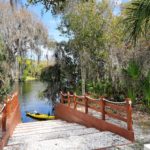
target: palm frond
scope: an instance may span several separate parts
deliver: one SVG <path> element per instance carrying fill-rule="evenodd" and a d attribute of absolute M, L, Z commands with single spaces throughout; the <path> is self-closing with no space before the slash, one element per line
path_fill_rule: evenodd
<path fill-rule="evenodd" d="M 131 40 L 136 44 L 138 37 L 142 36 L 140 35 L 145 35 L 145 37 L 147 33 L 150 26 L 150 0 L 133 0 L 130 4 L 126 9 L 127 9 L 127 11 L 126 15 L 127 15 L 124 21 L 126 22 L 127 26 L 127 32 L 129 32 L 129 40 Z"/>

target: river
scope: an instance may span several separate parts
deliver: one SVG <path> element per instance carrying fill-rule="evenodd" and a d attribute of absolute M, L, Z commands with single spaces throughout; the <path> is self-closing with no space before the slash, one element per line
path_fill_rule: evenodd
<path fill-rule="evenodd" d="M 44 113 L 48 114 L 48 113 L 52 114 L 52 101 L 44 97 L 39 97 L 40 93 L 46 89 L 47 84 L 39 81 L 27 81 L 29 82 L 25 82 L 19 83 L 19 99 L 20 103 L 21 113 L 22 122 L 31 122 L 38 121 L 38 120 L 30 118 L 31 117 L 26 116 L 26 111 L 33 112 L 35 111 L 40 113 Z"/>

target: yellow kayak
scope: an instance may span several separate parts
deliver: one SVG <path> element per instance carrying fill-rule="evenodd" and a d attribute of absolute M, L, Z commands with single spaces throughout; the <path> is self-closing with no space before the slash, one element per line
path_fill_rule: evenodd
<path fill-rule="evenodd" d="M 26 112 L 26 115 L 36 119 L 46 120 L 50 120 L 55 119 L 55 116 L 50 116 L 46 114 L 34 113 Z"/>

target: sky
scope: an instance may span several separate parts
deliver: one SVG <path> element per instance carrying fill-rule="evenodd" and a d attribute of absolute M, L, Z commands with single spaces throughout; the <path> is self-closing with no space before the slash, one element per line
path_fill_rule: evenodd
<path fill-rule="evenodd" d="M 60 32 L 57 29 L 58 24 L 59 26 L 60 21 L 61 21 L 59 16 L 56 16 L 54 17 L 49 10 L 49 12 L 46 12 L 42 15 L 43 6 L 39 4 L 35 6 L 30 6 L 29 5 L 28 10 L 34 13 L 38 18 L 38 19 L 42 21 L 44 25 L 48 28 L 49 36 L 49 38 L 53 39 L 58 42 L 60 42 L 64 40 L 68 40 L 64 37 L 60 36 Z M 41 56 L 41 60 L 46 60 L 46 57 L 48 57 L 48 59 L 53 61 L 54 62 L 53 58 L 54 52 L 56 50 L 48 50 L 47 48 L 43 48 L 41 45 L 41 52 L 42 50 Z M 27 54 L 27 55 L 29 58 L 37 60 L 37 55 L 29 51 Z M 25 4 L 27 0 L 22 0 L 22 4 Z"/>
<path fill-rule="evenodd" d="M 117 15 L 120 13 L 120 5 L 123 3 L 125 3 L 129 1 L 130 0 L 111 0 L 115 2 L 117 6 L 116 7 L 114 10 L 114 14 Z"/>
<path fill-rule="evenodd" d="M 59 16 L 55 17 L 57 16 L 54 17 L 49 10 L 49 12 L 45 12 L 42 16 L 41 10 L 42 11 L 43 6 L 40 4 L 39 4 L 35 6 L 29 6 L 28 8 L 30 11 L 35 13 L 46 26 L 48 29 L 50 39 L 51 38 L 57 41 L 58 42 L 65 40 L 67 40 L 67 38 L 62 36 L 60 32 L 57 30 L 57 26 L 58 26 L 61 20 Z M 117 15 L 119 14 L 120 10 L 119 6 L 120 6 L 121 3 L 127 2 L 130 0 L 111 0 L 114 1 L 117 5 L 117 6 L 114 11 L 114 14 Z M 22 3 L 25 4 L 27 0 L 22 0 Z"/>
<path fill-rule="evenodd" d="M 68 39 L 67 38 L 62 36 L 60 32 L 57 30 L 57 26 L 58 26 L 61 20 L 60 16 L 53 16 L 50 11 L 48 12 L 46 12 L 42 15 L 43 6 L 40 4 L 38 4 L 34 6 L 30 6 L 29 5 L 28 10 L 34 13 L 43 23 L 48 29 L 49 35 L 50 38 L 56 40 L 54 41 L 60 42 L 65 40 L 67 41 Z M 114 10 L 114 14 L 117 15 L 120 13 L 120 8 L 119 6 L 123 3 L 130 1 L 128 0 L 111 0 L 116 3 L 116 8 Z M 41 59 L 45 60 L 45 58 L 47 54 L 49 58 L 52 58 L 54 53 L 54 51 L 53 50 L 49 51 L 47 49 L 41 48 L 43 52 L 42 53 Z M 37 56 L 30 53 L 27 55 L 31 56 L 32 54 L 32 59 L 34 56 L 35 60 Z M 22 0 L 22 4 L 25 4 L 27 0 Z"/>
<path fill-rule="evenodd" d="M 58 24 L 59 26 L 60 20 L 61 22 L 60 16 L 53 16 L 50 11 L 48 12 L 44 12 L 43 16 L 42 14 L 43 6 L 40 4 L 34 6 L 30 6 L 29 5 L 28 10 L 36 14 L 37 16 L 43 23 L 48 29 L 49 35 L 49 37 L 57 41 L 58 42 L 63 41 L 61 40 L 66 40 L 66 38 L 61 36 L 60 37 L 60 33 L 57 29 Z M 25 4 L 26 2 L 26 0 L 22 0 L 22 3 Z"/>

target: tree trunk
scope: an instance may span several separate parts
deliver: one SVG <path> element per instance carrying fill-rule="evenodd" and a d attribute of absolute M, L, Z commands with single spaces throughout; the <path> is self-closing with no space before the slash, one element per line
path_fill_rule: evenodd
<path fill-rule="evenodd" d="M 85 51 L 80 51 L 80 63 L 81 73 L 82 87 L 82 95 L 86 94 L 85 93 L 85 89 L 86 75 L 86 68 L 85 57 L 84 53 L 85 55 Z"/>
<path fill-rule="evenodd" d="M 85 93 L 85 87 L 86 73 L 86 68 L 85 67 L 81 65 L 81 72 L 82 86 L 82 95 L 86 94 Z"/>

